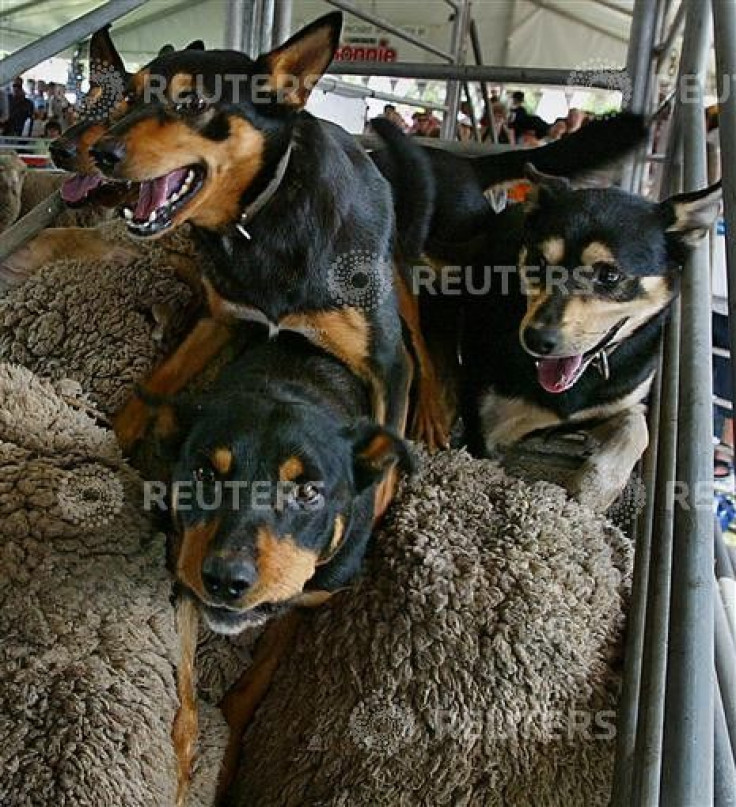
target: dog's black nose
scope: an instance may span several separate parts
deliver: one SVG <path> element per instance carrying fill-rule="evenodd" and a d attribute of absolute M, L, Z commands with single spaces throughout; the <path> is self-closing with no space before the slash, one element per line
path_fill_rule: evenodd
<path fill-rule="evenodd" d="M 225 603 L 231 603 L 239 599 L 255 582 L 257 578 L 257 573 L 253 563 L 235 554 L 225 555 L 216 554 L 208 556 L 204 562 L 202 570 L 202 580 L 206 593 L 218 601 Z"/>
<path fill-rule="evenodd" d="M 49 151 L 53 161 L 57 167 L 65 167 L 72 160 L 76 157 L 77 151 L 75 143 L 63 137 L 59 137 L 49 144 Z"/>
<path fill-rule="evenodd" d="M 558 332 L 555 328 L 539 327 L 530 327 L 525 328 L 523 335 L 523 341 L 528 350 L 538 355 L 548 355 L 554 351 L 558 343 Z"/>
<path fill-rule="evenodd" d="M 90 149 L 90 153 L 95 162 L 100 169 L 106 172 L 113 171 L 116 166 L 125 156 L 125 147 L 122 142 L 114 138 L 102 138 L 95 143 Z"/>

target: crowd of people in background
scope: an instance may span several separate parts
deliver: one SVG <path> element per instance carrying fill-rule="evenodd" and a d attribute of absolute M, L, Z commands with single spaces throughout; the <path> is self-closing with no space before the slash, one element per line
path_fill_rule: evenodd
<path fill-rule="evenodd" d="M 527 147 L 533 147 L 557 140 L 577 131 L 592 119 L 592 115 L 577 108 L 570 109 L 566 117 L 559 118 L 551 123 L 528 111 L 523 91 L 512 92 L 508 106 L 495 94 L 490 96 L 492 122 L 485 113 L 477 123 L 482 140 Z M 430 110 L 417 111 L 412 116 L 411 124 L 407 122 L 393 104 L 386 104 L 382 116 L 390 120 L 403 131 L 411 136 L 437 138 L 441 137 L 442 121 Z M 457 124 L 458 138 L 465 141 L 475 139 L 475 129 L 470 105 L 465 101 L 461 106 Z"/>
<path fill-rule="evenodd" d="M 15 78 L 10 87 L 0 90 L 0 132 L 5 137 L 55 138 L 75 122 L 76 111 L 66 98 L 64 86 L 53 82 L 29 79 L 24 83 L 21 78 Z"/>

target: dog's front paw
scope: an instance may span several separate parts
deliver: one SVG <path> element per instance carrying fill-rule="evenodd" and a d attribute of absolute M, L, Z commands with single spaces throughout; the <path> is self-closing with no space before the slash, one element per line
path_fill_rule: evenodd
<path fill-rule="evenodd" d="M 119 443 L 124 452 L 129 453 L 132 449 L 145 435 L 151 414 L 146 404 L 139 396 L 135 394 L 113 418 L 113 428 Z"/>
<path fill-rule="evenodd" d="M 440 390 L 433 388 L 428 385 L 421 384 L 412 420 L 410 431 L 411 438 L 424 443 L 430 452 L 449 447 L 450 419 L 441 399 Z"/>
<path fill-rule="evenodd" d="M 630 474 L 629 470 L 613 469 L 610 464 L 601 464 L 592 459 L 584 463 L 576 474 L 572 477 L 567 486 L 569 493 L 580 503 L 593 511 L 602 513 L 608 510 L 621 494 L 627 485 Z"/>

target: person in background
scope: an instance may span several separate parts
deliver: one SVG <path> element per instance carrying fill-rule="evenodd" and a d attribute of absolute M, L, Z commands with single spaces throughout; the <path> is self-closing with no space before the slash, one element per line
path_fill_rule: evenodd
<path fill-rule="evenodd" d="M 522 133 L 530 129 L 529 120 L 530 116 L 525 106 L 525 94 L 521 91 L 514 91 L 511 97 L 511 106 L 509 110 L 507 123 L 508 127 L 514 134 L 514 142 L 520 138 Z"/>
<path fill-rule="evenodd" d="M 410 135 L 434 138 L 440 138 L 441 124 L 440 120 L 429 111 L 425 110 L 424 112 L 416 112 L 413 116 L 413 124 L 409 132 Z"/>
<path fill-rule="evenodd" d="M 21 78 L 16 78 L 13 82 L 8 107 L 9 105 L 8 117 L 3 129 L 3 135 L 21 137 L 30 135 L 34 112 L 33 104 L 26 96 Z"/>
<path fill-rule="evenodd" d="M 60 84 L 56 84 L 52 82 L 48 86 L 48 113 L 49 117 L 57 120 L 62 127 L 62 130 L 66 128 L 67 122 L 67 117 L 70 106 L 64 94 L 64 87 Z"/>
<path fill-rule="evenodd" d="M 566 120 L 566 134 L 571 134 L 579 130 L 585 124 L 585 113 L 581 110 L 577 108 L 571 108 L 568 113 Z"/>
<path fill-rule="evenodd" d="M 463 101 L 460 106 L 460 110 L 458 114 L 457 128 L 458 140 L 465 142 L 474 139 L 474 131 L 472 119 L 472 110 L 468 101 Z"/>
<path fill-rule="evenodd" d="M 62 132 L 61 126 L 58 121 L 54 119 L 50 119 L 45 124 L 43 131 L 43 137 L 49 139 L 55 139 L 61 136 Z"/>
<path fill-rule="evenodd" d="M 552 142 L 560 139 L 567 134 L 567 122 L 565 118 L 557 118 L 550 127 L 544 142 Z"/>
<path fill-rule="evenodd" d="M 382 117 L 390 121 L 404 132 L 407 130 L 407 125 L 403 118 L 394 105 L 390 104 L 386 104 L 384 107 Z"/>

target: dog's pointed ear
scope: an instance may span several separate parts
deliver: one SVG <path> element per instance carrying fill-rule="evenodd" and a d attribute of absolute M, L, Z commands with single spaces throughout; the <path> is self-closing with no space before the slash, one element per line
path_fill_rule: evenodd
<path fill-rule="evenodd" d="M 186 398 L 163 398 L 149 393 L 143 389 L 138 389 L 138 395 L 152 414 L 147 435 L 155 446 L 155 451 L 166 459 L 173 461 L 178 455 L 181 446 L 190 428 L 196 406 Z"/>
<path fill-rule="evenodd" d="M 197 39 L 189 43 L 184 49 L 187 50 L 195 50 L 202 51 L 206 50 L 205 44 L 203 40 Z"/>
<path fill-rule="evenodd" d="M 175 52 L 175 47 L 170 43 L 166 43 L 158 50 L 157 57 L 159 57 L 171 53 Z"/>
<path fill-rule="evenodd" d="M 524 167 L 524 176 L 532 185 L 532 190 L 527 200 L 527 208 L 532 209 L 536 207 L 543 201 L 550 201 L 562 194 L 571 190 L 571 186 L 569 180 L 563 177 L 554 176 L 538 171 L 532 163 L 527 163 Z"/>
<path fill-rule="evenodd" d="M 688 246 L 693 246 L 707 234 L 713 225 L 720 210 L 722 199 L 722 192 L 721 181 L 699 191 L 675 195 L 660 203 L 660 210 L 665 222 L 667 234 L 673 234 L 681 242 Z"/>
<path fill-rule="evenodd" d="M 122 76 L 127 75 L 125 65 L 110 36 L 110 25 L 106 25 L 104 28 L 100 29 L 93 34 L 90 41 L 89 50 L 89 60 L 92 67 L 90 72 L 99 71 L 104 67 L 112 67 L 114 71 Z"/>
<path fill-rule="evenodd" d="M 272 51 L 259 57 L 258 62 L 263 64 L 269 75 L 270 88 L 282 102 L 299 110 L 305 106 L 311 92 L 331 62 L 339 44 L 343 18 L 341 12 L 332 12 L 318 19 L 298 32 L 285 43 Z"/>
<path fill-rule="evenodd" d="M 356 491 L 361 491 L 381 480 L 386 473 L 394 466 L 407 473 L 414 471 L 415 463 L 406 441 L 391 431 L 374 423 L 366 422 L 351 429 L 350 436 L 353 442 L 353 468 Z"/>

